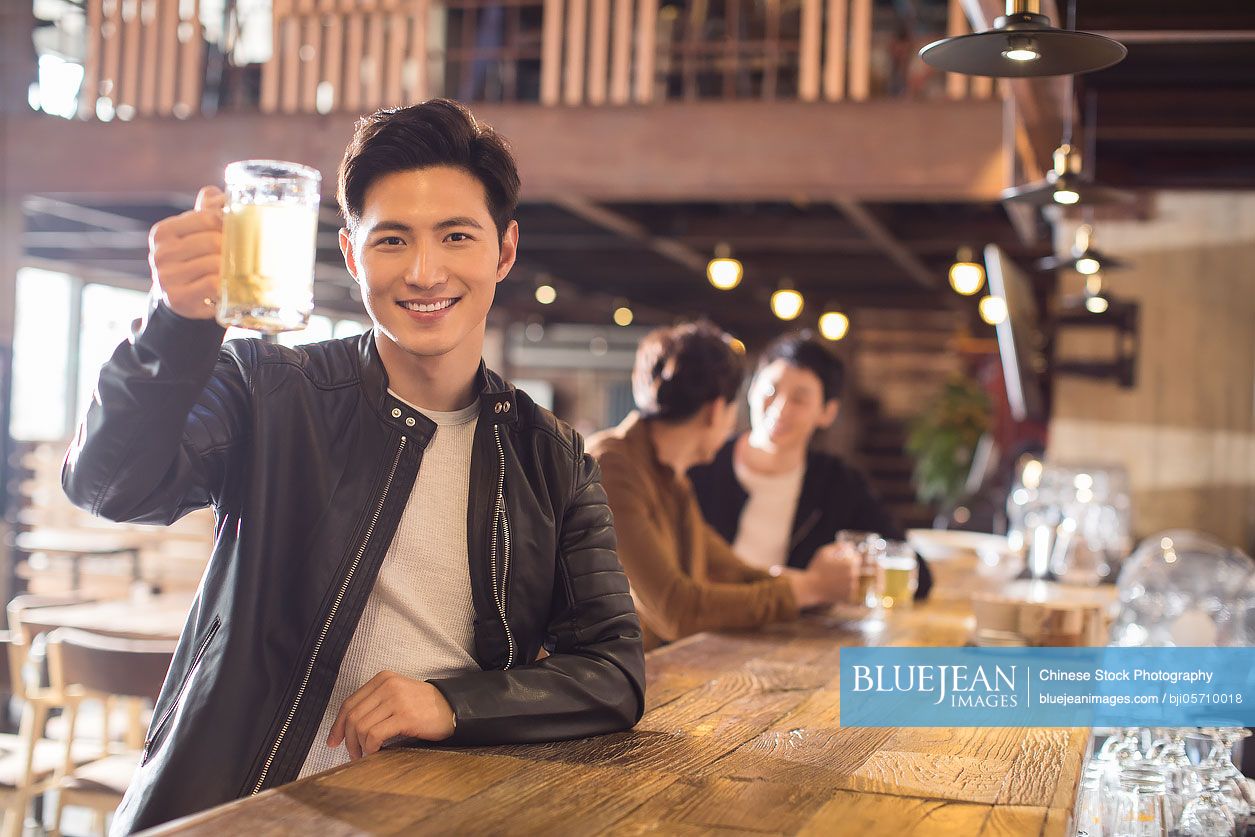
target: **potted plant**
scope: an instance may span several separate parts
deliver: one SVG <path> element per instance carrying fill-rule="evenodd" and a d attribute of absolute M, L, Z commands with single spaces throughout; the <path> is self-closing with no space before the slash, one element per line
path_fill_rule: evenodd
<path fill-rule="evenodd" d="M 989 428 L 991 407 L 988 396 L 976 382 L 967 377 L 955 377 L 948 381 L 910 424 L 906 448 L 915 460 L 913 482 L 921 502 L 939 504 L 944 510 L 953 507 L 961 498 L 978 441 Z"/>

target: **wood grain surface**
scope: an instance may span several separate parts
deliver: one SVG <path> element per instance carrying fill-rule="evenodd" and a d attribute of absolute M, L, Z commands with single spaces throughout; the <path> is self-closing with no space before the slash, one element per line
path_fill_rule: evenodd
<path fill-rule="evenodd" d="M 839 724 L 839 657 L 841 645 L 959 645 L 972 629 L 967 605 L 952 599 L 895 614 L 878 634 L 859 633 L 834 615 L 816 616 L 754 632 L 702 634 L 648 654 L 647 713 L 630 732 L 557 743 L 468 749 L 433 747 L 390 749 L 356 763 L 173 823 L 153 833 L 194 835 L 307 833 L 328 837 L 353 834 L 693 834 L 1042 835 L 1067 835 L 1088 734 L 1088 729 L 842 728 Z"/>

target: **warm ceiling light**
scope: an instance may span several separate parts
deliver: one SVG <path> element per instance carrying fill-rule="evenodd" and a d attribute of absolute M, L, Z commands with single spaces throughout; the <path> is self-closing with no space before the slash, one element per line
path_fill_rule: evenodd
<path fill-rule="evenodd" d="M 771 310 L 780 320 L 789 321 L 796 319 L 802 312 L 804 305 L 804 300 L 802 294 L 791 287 L 784 286 L 772 293 L 771 302 Z"/>
<path fill-rule="evenodd" d="M 535 296 L 536 301 L 543 305 L 548 305 L 553 303 L 557 297 L 557 293 L 554 287 L 548 284 L 543 284 L 536 287 Z"/>
<path fill-rule="evenodd" d="M 839 341 L 847 335 L 850 323 L 847 315 L 839 311 L 831 310 L 820 316 L 819 323 L 819 329 L 822 336 L 831 341 Z"/>
<path fill-rule="evenodd" d="M 629 326 L 633 321 L 634 315 L 630 307 L 625 305 L 616 308 L 613 314 L 613 319 L 616 324 L 623 327 Z"/>
<path fill-rule="evenodd" d="M 1103 288 L 1103 282 L 1101 274 L 1095 274 L 1087 277 L 1084 292 L 1084 307 L 1093 314 L 1101 314 L 1108 310 L 1110 302 Z"/>
<path fill-rule="evenodd" d="M 735 353 L 744 356 L 747 350 L 745 344 L 737 338 L 731 337 L 729 340 L 729 344 Z"/>
<path fill-rule="evenodd" d="M 934 41 L 920 50 L 920 57 L 928 64 L 944 71 L 970 75 L 1000 77 L 1024 77 L 1070 75 L 1097 70 L 1117 63 L 1127 55 L 1126 47 L 1113 40 L 1091 33 L 1061 30 L 1052 25 L 1050 19 L 1040 13 L 1040 0 L 1006 0 L 1006 15 L 997 18 L 989 30 Z"/>
<path fill-rule="evenodd" d="M 999 325 L 1007 319 L 1008 311 L 1006 301 L 1000 297 L 986 296 L 979 301 L 979 313 L 983 321 L 990 325 Z"/>
<path fill-rule="evenodd" d="M 1035 41 L 1031 37 L 1021 36 L 1013 36 L 1008 39 L 1008 48 L 1003 51 L 1001 55 L 1010 60 L 1020 62 L 1037 61 L 1041 56 Z"/>
<path fill-rule="evenodd" d="M 960 248 L 956 255 L 956 260 L 949 269 L 949 281 L 953 289 L 958 293 L 965 296 L 970 296 L 976 293 L 983 287 L 985 280 L 985 274 L 983 266 L 973 260 L 973 252 L 971 248 L 966 246 Z"/>
<path fill-rule="evenodd" d="M 1078 272 L 1085 275 L 1093 275 L 1098 273 L 1101 269 L 1101 265 L 1099 261 L 1092 256 L 1084 256 L 1076 260 L 1075 267 Z"/>
<path fill-rule="evenodd" d="M 731 257 L 731 248 L 725 243 L 720 243 L 715 246 L 714 256 L 707 265 L 707 274 L 709 282 L 716 288 L 722 290 L 731 290 L 739 285 L 743 276 L 743 266 L 741 262 Z"/>
<path fill-rule="evenodd" d="M 1077 204 L 1080 200 L 1080 195 L 1073 189 L 1056 189 L 1052 195 L 1052 199 L 1057 203 L 1063 205 L 1072 205 Z"/>

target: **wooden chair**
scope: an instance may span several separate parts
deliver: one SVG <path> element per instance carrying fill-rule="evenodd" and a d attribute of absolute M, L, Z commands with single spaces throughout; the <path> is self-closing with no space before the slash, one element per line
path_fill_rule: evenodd
<path fill-rule="evenodd" d="M 54 784 L 67 759 L 81 764 L 89 759 L 82 746 L 67 748 L 65 744 L 44 738 L 41 733 L 51 709 L 65 705 L 62 695 L 49 688 L 33 687 L 28 684 L 26 673 L 27 650 L 20 637 L 10 632 L 0 632 L 0 643 L 3 647 L 8 666 L 11 690 L 23 705 L 18 734 L 0 734 L 0 800 L 4 813 L 0 834 L 4 837 L 19 837 L 23 830 L 30 802 Z"/>
<path fill-rule="evenodd" d="M 99 751 L 95 759 L 76 766 L 75 746 L 87 743 L 79 740 L 76 728 L 80 705 L 85 701 L 98 700 L 108 706 L 113 698 L 156 701 L 177 646 L 176 640 L 136 640 L 116 638 L 69 628 L 59 628 L 48 635 L 48 656 L 51 687 L 66 698 L 67 736 L 63 746 L 64 762 L 55 782 L 58 791 L 50 819 L 49 834 L 60 834 L 60 812 L 65 806 L 85 807 L 94 811 L 97 831 L 103 834 L 107 817 L 119 804 L 139 764 L 142 751 L 113 743 L 109 733 L 109 711 L 103 712 Z"/>

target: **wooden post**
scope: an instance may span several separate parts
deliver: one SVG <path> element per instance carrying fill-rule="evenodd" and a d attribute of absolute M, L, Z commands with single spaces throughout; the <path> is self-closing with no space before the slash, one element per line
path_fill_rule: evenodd
<path fill-rule="evenodd" d="M 382 105 L 383 83 L 382 75 L 384 69 L 383 65 L 385 58 L 385 42 L 384 35 L 385 17 L 375 6 L 374 0 L 363 0 L 364 13 L 368 20 L 367 57 L 369 73 L 365 79 L 364 104 L 365 108 L 372 111 L 377 109 Z"/>
<path fill-rule="evenodd" d="M 585 74 L 585 53 L 587 0 L 567 0 L 566 58 L 563 102 L 567 105 L 574 106 L 582 103 Z"/>
<path fill-rule="evenodd" d="M 384 107 L 395 107 L 404 104 L 402 90 L 402 70 L 407 44 L 407 23 L 405 14 L 393 9 L 387 15 L 387 48 L 383 76 L 384 86 L 383 91 Z"/>
<path fill-rule="evenodd" d="M 321 0 L 320 7 L 323 24 L 323 41 L 321 83 L 328 84 L 331 91 L 331 98 L 327 108 L 328 112 L 336 110 L 341 98 L 341 62 L 343 51 L 343 17 L 336 7 L 335 0 Z"/>
<path fill-rule="evenodd" d="M 541 80 L 540 98 L 543 105 L 552 106 L 559 104 L 561 98 L 563 10 L 563 0 L 544 0 L 542 34 Z"/>
<path fill-rule="evenodd" d="M 97 98 L 100 94 L 100 87 L 102 56 L 102 42 L 103 4 L 102 0 L 87 0 L 86 17 L 84 76 L 80 91 L 77 115 L 82 119 L 94 118 Z"/>
<path fill-rule="evenodd" d="M 633 0 L 614 0 L 614 14 L 611 80 L 610 85 L 610 100 L 612 104 L 620 105 L 627 104 L 630 99 L 630 75 L 633 7 Z"/>
<path fill-rule="evenodd" d="M 962 0 L 949 0 L 948 9 L 947 37 L 951 38 L 965 34 L 970 31 L 962 5 Z M 967 94 L 967 76 L 959 73 L 946 73 L 946 93 L 948 98 L 955 100 L 964 99 Z"/>
<path fill-rule="evenodd" d="M 298 49 L 299 85 L 300 89 L 299 108 L 302 112 L 312 113 L 317 111 L 317 89 L 321 78 L 322 31 L 321 20 L 315 5 L 315 0 L 300 0 L 299 7 L 300 45 Z"/>
<path fill-rule="evenodd" d="M 158 0 L 141 0 L 140 15 L 142 38 L 141 72 L 138 109 L 139 115 L 152 115 L 156 109 L 157 85 L 159 73 L 158 55 L 160 47 L 160 22 L 158 18 L 160 10 Z"/>
<path fill-rule="evenodd" d="M 362 109 L 362 88 L 361 67 L 364 43 L 364 23 L 361 13 L 354 12 L 349 15 L 347 24 L 346 48 L 344 65 L 345 73 L 343 93 L 343 101 L 344 109 L 350 112 L 356 112 Z"/>
<path fill-rule="evenodd" d="M 300 81 L 301 64 L 299 56 L 301 35 L 300 26 L 300 18 L 294 14 L 285 18 L 282 22 L 280 45 L 281 71 L 281 93 L 280 110 L 284 113 L 296 113 L 299 109 Z"/>
<path fill-rule="evenodd" d="M 104 0 L 103 10 L 104 16 L 101 33 L 103 44 L 104 59 L 101 76 L 101 93 L 116 107 L 120 93 L 120 77 L 122 29 L 121 8 L 121 0 Z"/>
<path fill-rule="evenodd" d="M 607 71 L 609 42 L 610 0 L 591 0 L 592 6 L 590 25 L 588 73 L 587 91 L 589 104 L 600 105 L 605 104 L 607 92 Z"/>
<path fill-rule="evenodd" d="M 827 0 L 827 21 L 824 66 L 823 93 L 826 101 L 838 101 L 843 99 L 845 94 L 847 51 L 846 47 L 847 29 L 848 0 Z"/>
<path fill-rule="evenodd" d="M 803 101 L 813 102 L 818 100 L 820 88 L 820 63 L 822 0 L 803 0 L 801 15 L 801 23 L 799 61 L 799 98 Z"/>
<path fill-rule="evenodd" d="M 181 31 L 187 35 L 186 40 L 181 39 L 181 51 L 179 89 L 179 100 L 176 104 L 176 116 L 180 113 L 187 116 L 200 112 L 200 103 L 204 80 L 202 64 L 203 48 L 203 30 L 200 19 L 200 0 L 191 0 L 190 17 L 180 24 Z"/>
<path fill-rule="evenodd" d="M 658 0 L 640 0 L 637 27 L 636 83 L 635 100 L 638 104 L 647 104 L 653 102 L 654 92 L 656 53 L 657 19 L 659 5 Z"/>
<path fill-rule="evenodd" d="M 118 106 L 127 106 L 133 116 L 138 107 L 139 95 L 139 65 L 141 42 L 141 23 L 139 5 L 139 0 L 121 0 L 123 25 L 123 39 L 124 61 L 121 73 L 121 87 L 117 102 Z"/>
<path fill-rule="evenodd" d="M 864 101 L 870 96 L 872 0 L 852 0 L 850 59 L 850 97 L 856 101 Z"/>
<path fill-rule="evenodd" d="M 273 0 L 271 17 L 272 39 L 272 51 L 270 57 L 262 66 L 260 108 L 263 113 L 274 113 L 278 108 L 282 48 L 281 39 L 281 26 L 284 19 L 287 5 L 286 0 Z M 167 0 L 177 9 L 177 0 Z"/>
<path fill-rule="evenodd" d="M 427 0 L 415 0 L 410 21 L 410 30 L 406 65 L 411 69 L 407 71 L 407 80 L 411 83 L 406 92 L 407 105 L 425 101 L 428 95 L 428 66 L 427 25 L 429 8 Z"/>

